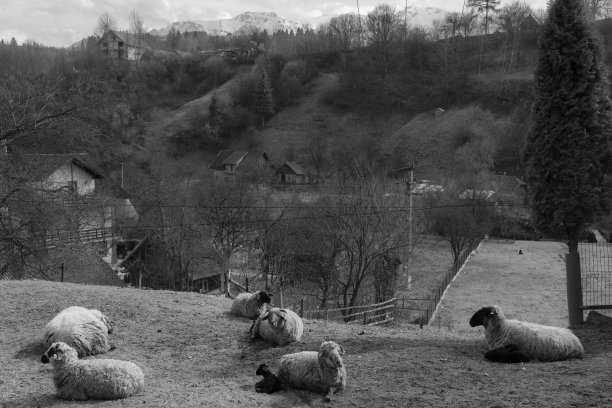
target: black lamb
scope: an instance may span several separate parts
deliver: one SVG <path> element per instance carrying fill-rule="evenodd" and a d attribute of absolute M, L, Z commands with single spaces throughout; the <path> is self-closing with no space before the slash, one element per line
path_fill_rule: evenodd
<path fill-rule="evenodd" d="M 530 359 L 519 347 L 513 344 L 509 344 L 495 349 L 490 350 L 485 353 L 485 358 L 490 361 L 494 362 L 511 363 L 524 363 L 529 361 Z"/>
<path fill-rule="evenodd" d="M 276 392 L 282 390 L 281 382 L 276 375 L 272 374 L 268 365 L 264 363 L 259 366 L 256 372 L 257 375 L 262 375 L 263 379 L 255 384 L 256 392 L 261 393 L 266 393 L 271 394 Z"/>

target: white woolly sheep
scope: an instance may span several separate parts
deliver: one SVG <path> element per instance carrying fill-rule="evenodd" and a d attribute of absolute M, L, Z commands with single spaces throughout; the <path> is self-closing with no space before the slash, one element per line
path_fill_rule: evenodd
<path fill-rule="evenodd" d="M 287 309 L 271 308 L 263 312 L 251 327 L 251 341 L 261 338 L 274 344 L 282 346 L 292 342 L 300 341 L 302 336 L 304 327 L 302 319 L 294 312 Z"/>
<path fill-rule="evenodd" d="M 257 319 L 266 308 L 266 305 L 270 303 L 272 295 L 266 291 L 260 291 L 253 293 L 248 293 L 246 292 L 238 294 L 233 301 L 230 312 L 231 314 L 239 316 L 247 317 L 252 320 Z"/>
<path fill-rule="evenodd" d="M 473 327 L 480 325 L 485 326 L 485 339 L 490 349 L 494 349 L 511 344 L 519 348 L 528 358 L 543 361 L 558 361 L 573 358 L 581 358 L 585 352 L 580 341 L 569 329 L 557 327 L 548 326 L 516 320 L 506 319 L 500 308 L 494 305 L 482 308 L 472 316 L 469 323 Z"/>
<path fill-rule="evenodd" d="M 110 319 L 98 310 L 94 309 L 89 309 L 78 306 L 73 306 L 63 310 L 55 316 L 52 320 L 48 322 L 44 329 L 43 340 L 45 350 L 49 348 L 55 342 L 63 342 L 76 349 L 79 357 L 105 353 L 114 348 L 113 344 L 109 342 L 109 335 L 113 330 L 113 325 Z"/>
<path fill-rule="evenodd" d="M 55 342 L 45 353 L 41 358 L 42 363 L 48 363 L 51 359 L 53 363 L 54 373 L 53 379 L 59 398 L 69 400 L 108 400 L 125 398 L 141 391 L 144 386 L 144 376 L 142 371 L 136 364 L 125 361 L 110 359 L 99 359 L 79 360 L 75 349 L 62 342 Z"/>
<path fill-rule="evenodd" d="M 282 390 L 282 386 L 280 381 L 277 376 L 273 374 L 267 364 L 263 363 L 258 368 L 256 371 L 256 375 L 259 375 L 263 376 L 263 379 L 255 384 L 257 394 L 258 393 L 266 393 L 271 394 L 276 392 Z"/>
<path fill-rule="evenodd" d="M 344 348 L 333 341 L 325 341 L 321 343 L 319 352 L 311 351 L 306 351 L 284 355 L 280 357 L 279 362 L 278 377 L 283 383 L 295 388 L 305 389 L 317 392 L 324 393 L 326 401 L 329 401 L 332 393 L 342 392 L 346 385 L 346 370 L 341 355 L 344 354 Z"/>

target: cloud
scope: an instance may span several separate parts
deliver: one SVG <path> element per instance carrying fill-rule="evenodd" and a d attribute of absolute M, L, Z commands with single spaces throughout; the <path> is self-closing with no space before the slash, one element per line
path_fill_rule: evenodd
<path fill-rule="evenodd" d="M 247 11 L 259 12 L 264 11 L 273 11 L 282 16 L 298 22 L 309 23 L 320 20 L 324 16 L 330 16 L 357 11 L 357 2 L 353 0 L 235 0 L 231 2 L 204 2 L 200 0 L 64 0 L 60 1 L 42 0 L 0 0 L 2 4 L 0 15 L 0 36 L 6 40 L 14 36 L 20 42 L 29 39 L 49 46 L 67 46 L 92 34 L 100 12 L 107 11 L 116 19 L 119 29 L 127 29 L 129 24 L 129 15 L 132 10 L 136 10 L 142 18 L 146 28 L 162 28 L 175 21 L 188 20 L 213 20 L 230 18 Z M 399 10 L 404 8 L 406 0 L 359 0 L 360 13 L 366 14 L 379 4 L 384 3 L 394 6 Z M 435 7 L 451 11 L 461 9 L 462 2 L 457 0 L 418 0 L 418 4 L 422 6 Z M 547 0 L 533 0 L 529 2 L 534 8 L 545 7 Z M 504 0 L 502 5 L 512 1 Z"/>

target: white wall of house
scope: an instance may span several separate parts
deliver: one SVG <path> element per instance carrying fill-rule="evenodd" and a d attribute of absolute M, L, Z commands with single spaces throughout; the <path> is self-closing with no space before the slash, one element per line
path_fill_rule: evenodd
<path fill-rule="evenodd" d="M 63 187 L 67 187 L 72 183 L 76 183 L 76 192 L 80 195 L 92 194 L 95 189 L 95 180 L 92 175 L 92 174 L 77 166 L 72 164 L 65 164 L 50 175 L 43 183 L 43 188 L 51 190 L 55 190 Z"/>

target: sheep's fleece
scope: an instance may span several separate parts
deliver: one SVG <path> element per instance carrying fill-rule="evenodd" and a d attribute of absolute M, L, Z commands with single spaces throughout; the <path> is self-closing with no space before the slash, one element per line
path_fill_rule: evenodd
<path fill-rule="evenodd" d="M 302 320 L 299 315 L 289 309 L 271 308 L 260 315 L 251 328 L 251 342 L 259 337 L 276 345 L 282 346 L 294 342 L 300 341 L 304 330 L 304 325 Z"/>
<path fill-rule="evenodd" d="M 63 310 L 54 317 L 45 327 L 43 337 L 43 342 L 45 349 L 48 349 L 52 343 L 59 342 L 63 342 L 76 349 L 80 357 L 91 355 L 106 353 L 113 347 L 109 341 L 109 335 L 113 330 L 112 321 L 98 310 L 94 309 L 89 309 L 78 306 L 73 306 Z"/>
<path fill-rule="evenodd" d="M 494 305 L 480 309 L 470 318 L 470 325 L 474 327 L 480 325 L 485 326 L 485 338 L 490 350 L 499 348 L 508 345 L 516 345 L 528 358 L 543 361 L 558 361 L 573 358 L 581 358 L 585 352 L 580 341 L 569 329 L 543 325 L 516 320 L 506 319 L 500 307 Z"/>
<path fill-rule="evenodd" d="M 108 400 L 126 398 L 142 390 L 144 386 L 144 375 L 142 371 L 136 364 L 125 361 L 110 359 L 95 359 L 79 360 L 75 349 L 62 342 L 57 342 L 52 345 L 41 358 L 42 363 L 47 363 L 51 360 L 53 361 L 54 373 L 53 380 L 57 390 L 58 398 L 69 400 L 86 400 L 90 399 L 101 400 Z"/>
<path fill-rule="evenodd" d="M 284 383 L 295 388 L 301 388 L 317 392 L 329 394 L 343 391 L 346 385 L 346 370 L 341 355 L 344 354 L 344 348 L 333 341 L 325 341 L 321 344 L 319 352 L 311 351 L 304 351 L 281 356 L 279 360 L 278 378 Z"/>

